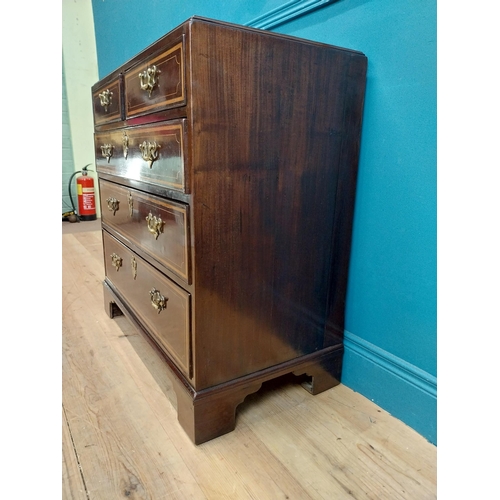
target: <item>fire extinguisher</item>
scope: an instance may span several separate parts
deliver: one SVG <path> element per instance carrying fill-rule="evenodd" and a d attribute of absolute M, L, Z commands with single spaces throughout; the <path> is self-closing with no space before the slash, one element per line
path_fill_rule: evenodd
<path fill-rule="evenodd" d="M 96 211 L 95 198 L 94 181 L 92 177 L 88 175 L 87 167 L 84 167 L 81 172 L 82 175 L 76 178 L 77 186 L 78 210 L 78 215 L 80 220 L 87 221 L 96 220 Z"/>

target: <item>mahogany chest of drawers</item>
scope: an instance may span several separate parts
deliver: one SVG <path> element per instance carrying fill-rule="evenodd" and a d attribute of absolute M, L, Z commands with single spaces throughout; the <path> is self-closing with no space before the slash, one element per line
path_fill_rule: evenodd
<path fill-rule="evenodd" d="M 104 301 L 110 318 L 122 311 L 162 355 L 175 387 L 179 423 L 197 445 L 234 429 L 236 407 L 247 395 L 258 390 L 263 382 L 288 373 L 308 376 L 304 385 L 313 395 L 339 383 L 342 363 L 345 300 L 367 63 L 363 53 L 198 17 L 192 17 L 93 86 L 96 165 L 99 179 L 105 264 Z"/>

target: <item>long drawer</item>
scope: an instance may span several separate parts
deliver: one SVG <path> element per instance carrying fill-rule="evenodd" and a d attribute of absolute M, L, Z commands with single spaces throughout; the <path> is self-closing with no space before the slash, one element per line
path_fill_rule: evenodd
<path fill-rule="evenodd" d="M 104 255 L 106 276 L 147 327 L 149 331 L 186 376 L 190 377 L 190 295 L 105 231 L 103 231 Z"/>
<path fill-rule="evenodd" d="M 184 167 L 185 147 L 186 119 L 181 119 L 149 125 L 127 128 L 95 133 L 95 152 L 97 171 L 121 177 L 158 185 L 183 192 L 186 191 Z"/>
<path fill-rule="evenodd" d="M 189 220 L 188 207 L 178 203 L 100 179 L 101 221 L 116 230 L 126 241 L 130 241 L 158 262 L 172 271 L 187 283 L 191 283 L 189 251 L 189 233 L 188 226 Z"/>

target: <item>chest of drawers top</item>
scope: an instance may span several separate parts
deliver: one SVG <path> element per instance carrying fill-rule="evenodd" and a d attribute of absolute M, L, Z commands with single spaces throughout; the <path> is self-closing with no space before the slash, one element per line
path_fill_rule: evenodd
<path fill-rule="evenodd" d="M 194 16 L 149 46 L 101 80 L 92 87 L 94 121 L 96 128 L 118 122 L 133 124 L 145 123 L 140 117 L 153 114 L 146 121 L 156 121 L 176 116 L 180 113 L 165 113 L 166 111 L 198 104 L 190 102 L 194 97 L 211 96 L 212 105 L 221 104 L 217 97 L 224 89 L 220 88 L 219 71 L 223 71 L 228 78 L 239 78 L 234 64 L 240 63 L 243 78 L 247 71 L 255 70 L 255 76 L 268 69 L 265 64 L 274 59 L 283 61 L 283 55 L 290 63 L 290 67 L 281 75 L 272 75 L 284 78 L 284 84 L 290 77 L 290 70 L 296 70 L 293 80 L 308 74 L 308 67 L 301 67 L 304 63 L 302 50 L 313 50 L 305 57 L 310 57 L 309 64 L 338 62 L 348 54 L 366 59 L 360 52 L 214 20 Z M 316 56 L 326 51 L 341 57 L 316 60 Z M 233 95 L 234 104 L 245 104 L 238 102 L 238 95 Z M 274 89 L 259 89 L 265 93 L 273 93 Z M 238 59 L 230 61 L 227 56 L 231 53 Z M 241 89 L 245 90 L 245 82 L 241 81 Z M 247 95 L 247 99 L 260 97 Z M 255 66 L 244 68 L 248 64 Z"/>

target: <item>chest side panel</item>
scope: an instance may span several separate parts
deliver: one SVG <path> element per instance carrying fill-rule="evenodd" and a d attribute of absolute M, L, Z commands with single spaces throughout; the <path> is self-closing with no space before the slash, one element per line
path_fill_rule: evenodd
<path fill-rule="evenodd" d="M 197 88 L 207 92 L 193 92 L 192 101 L 193 158 L 194 268 L 196 279 L 194 354 L 201 386 L 219 382 L 225 377 L 240 376 L 323 348 L 332 287 L 333 247 L 341 242 L 340 233 L 350 234 L 350 224 L 336 226 L 335 215 L 341 198 L 354 196 L 352 191 L 338 192 L 339 178 L 356 167 L 344 143 L 352 138 L 346 133 L 346 85 L 358 85 L 357 80 L 347 78 L 354 53 L 235 29 L 225 30 L 218 26 L 201 24 L 192 28 L 192 76 Z M 203 353 L 208 353 L 207 359 L 218 360 L 215 369 L 205 366 Z M 341 343 L 341 337 L 330 337 L 330 344 Z M 331 320 L 341 324 L 343 313 Z"/>

